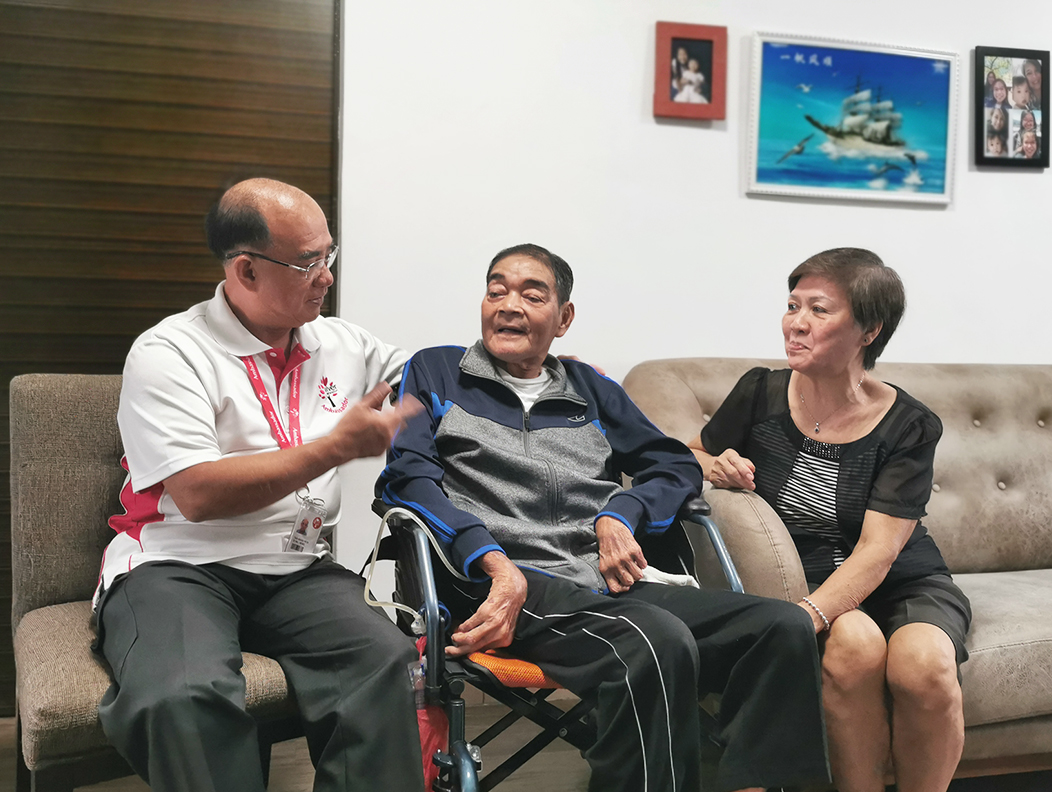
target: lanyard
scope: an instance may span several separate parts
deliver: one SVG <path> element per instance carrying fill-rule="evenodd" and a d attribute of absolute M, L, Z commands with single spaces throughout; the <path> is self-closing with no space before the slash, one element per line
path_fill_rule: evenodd
<path fill-rule="evenodd" d="M 290 386 L 289 411 L 289 430 L 287 434 L 278 416 L 274 405 L 265 387 L 257 365 L 252 356 L 246 356 L 241 358 L 248 372 L 249 377 L 264 414 L 270 424 L 273 435 L 282 449 L 302 445 L 299 408 L 300 398 L 300 366 L 296 367 L 289 376 Z"/>

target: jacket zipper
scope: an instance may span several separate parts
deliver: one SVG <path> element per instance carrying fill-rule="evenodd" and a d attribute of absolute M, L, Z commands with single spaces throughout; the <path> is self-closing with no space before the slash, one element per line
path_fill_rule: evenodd
<path fill-rule="evenodd" d="M 555 525 L 556 521 L 558 497 L 558 483 L 555 466 L 546 459 L 539 460 L 544 464 L 547 471 L 550 484 L 549 491 L 549 517 L 550 524 Z M 527 457 L 532 457 L 529 440 L 530 426 L 530 412 L 523 410 L 523 440 L 524 452 Z"/>

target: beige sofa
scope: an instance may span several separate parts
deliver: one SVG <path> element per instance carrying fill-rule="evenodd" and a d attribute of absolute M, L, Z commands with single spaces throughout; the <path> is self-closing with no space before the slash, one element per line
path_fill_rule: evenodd
<path fill-rule="evenodd" d="M 873 374 L 900 387 L 932 408 L 943 421 L 944 433 L 937 449 L 932 493 L 925 522 L 942 551 L 955 580 L 971 599 L 974 618 L 968 641 L 970 659 L 962 666 L 966 740 L 958 776 L 987 775 L 1052 768 L 1052 366 L 879 364 Z M 784 361 L 693 358 L 649 361 L 636 366 L 625 379 L 625 389 L 651 420 L 665 432 L 685 441 L 696 436 L 741 375 L 753 366 L 784 367 Z M 752 492 L 718 490 L 708 493 L 714 512 L 748 592 L 797 601 L 805 592 L 803 573 L 788 533 L 770 507 Z M 699 560 L 699 573 L 710 578 L 708 561 Z"/>
<path fill-rule="evenodd" d="M 120 509 L 118 498 L 124 475 L 120 465 L 122 449 L 116 418 L 121 376 L 33 374 L 13 378 L 10 389 L 13 613 L 17 722 L 21 745 L 16 757 L 16 790 L 61 792 L 130 774 L 130 768 L 107 742 L 98 720 L 98 704 L 109 685 L 108 669 L 92 652 L 91 598 L 97 581 L 103 550 L 113 534 L 106 520 Z M 246 707 L 258 720 L 263 766 L 268 769 L 271 743 L 303 734 L 281 667 L 272 659 L 245 652 L 242 672 L 246 681 Z"/>

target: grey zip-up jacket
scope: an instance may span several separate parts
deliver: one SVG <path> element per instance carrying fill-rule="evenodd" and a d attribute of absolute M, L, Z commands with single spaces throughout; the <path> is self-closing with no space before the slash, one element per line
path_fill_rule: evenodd
<path fill-rule="evenodd" d="M 400 395 L 414 395 L 426 408 L 396 437 L 375 493 L 390 505 L 404 505 L 422 515 L 457 567 L 474 580 L 486 578 L 472 563 L 490 550 L 503 552 L 518 565 L 568 579 L 593 590 L 605 592 L 594 525 L 600 514 L 615 517 L 635 533 L 664 534 L 685 501 L 701 491 L 702 471 L 685 445 L 664 435 L 646 419 L 619 385 L 595 372 L 589 365 L 548 357 L 545 363 L 552 380 L 528 413 L 516 393 L 500 379 L 493 361 L 479 340 L 472 348 L 440 347 L 423 350 L 411 358 L 402 377 Z M 621 487 L 622 473 L 633 478 L 631 490 Z"/>

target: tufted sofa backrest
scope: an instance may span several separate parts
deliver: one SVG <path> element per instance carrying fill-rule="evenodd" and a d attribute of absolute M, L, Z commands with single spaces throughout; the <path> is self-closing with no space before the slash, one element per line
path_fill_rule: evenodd
<path fill-rule="evenodd" d="M 933 490 L 924 521 L 954 573 L 1052 568 L 1052 366 L 965 364 L 915 364 L 879 363 L 871 375 L 900 387 L 930 407 L 943 421 L 944 432 L 936 453 Z M 685 441 L 696 436 L 744 371 L 759 365 L 783 369 L 785 360 L 718 358 L 684 358 L 642 362 L 631 370 L 623 385 L 648 418 L 666 433 Z"/>

